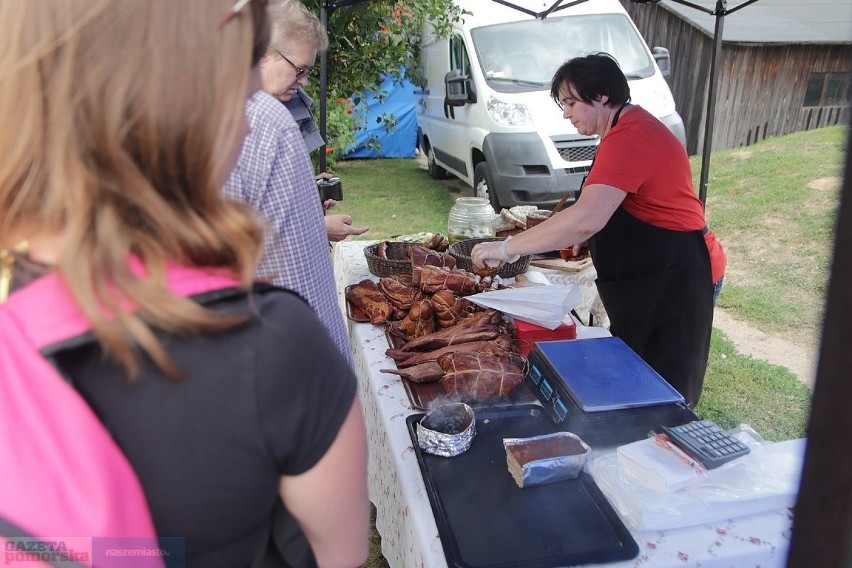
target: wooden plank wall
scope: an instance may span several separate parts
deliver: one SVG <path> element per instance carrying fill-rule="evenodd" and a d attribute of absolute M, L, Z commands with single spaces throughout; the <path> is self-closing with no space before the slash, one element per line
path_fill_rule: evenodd
<path fill-rule="evenodd" d="M 756 46 L 726 45 L 723 50 L 723 68 L 718 86 L 713 143 L 713 148 L 727 148 L 749 145 L 771 136 L 778 136 L 798 131 L 823 127 L 849 121 L 849 106 L 804 107 L 803 102 L 809 76 L 814 72 L 847 72 L 849 52 L 845 46 L 792 45 L 784 46 Z"/>
<path fill-rule="evenodd" d="M 850 106 L 807 108 L 802 106 L 808 78 L 812 72 L 847 72 L 850 55 L 850 46 L 807 45 L 767 46 L 726 44 L 722 47 L 722 63 L 717 79 L 716 104 L 712 145 L 713 150 L 749 145 L 768 137 L 837 124 L 848 124 L 850 120 Z M 693 156 L 703 151 L 710 68 L 713 55 L 713 38 L 655 4 L 638 5 L 625 0 L 621 1 L 649 45 L 668 47 L 672 61 L 672 74 L 668 79 L 678 111 L 684 120 L 688 153 Z"/>

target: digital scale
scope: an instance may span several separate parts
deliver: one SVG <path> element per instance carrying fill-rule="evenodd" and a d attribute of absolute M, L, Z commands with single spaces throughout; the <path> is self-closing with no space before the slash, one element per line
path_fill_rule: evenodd
<path fill-rule="evenodd" d="M 553 420 L 565 430 L 578 434 L 589 444 L 617 445 L 645 438 L 650 429 L 663 425 L 669 426 L 678 425 L 697 419 L 696 415 L 686 406 L 683 396 L 667 382 L 618 337 L 605 337 L 575 340 L 536 341 L 528 357 L 529 368 L 525 380 Z"/>

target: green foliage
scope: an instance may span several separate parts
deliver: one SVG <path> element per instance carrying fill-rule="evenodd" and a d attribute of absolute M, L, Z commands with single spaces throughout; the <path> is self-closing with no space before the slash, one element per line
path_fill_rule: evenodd
<path fill-rule="evenodd" d="M 460 18 L 460 10 L 452 0 L 403 0 L 395 1 L 367 0 L 332 10 L 328 15 L 327 29 L 329 37 L 329 48 L 327 54 L 328 89 L 327 142 L 332 149 L 325 157 L 330 165 L 353 142 L 355 130 L 365 125 L 357 123 L 358 107 L 365 102 L 354 97 L 363 93 L 370 93 L 380 99 L 383 95 L 380 88 L 384 76 L 412 79 L 417 84 L 420 38 L 424 24 L 428 23 L 439 37 L 448 37 L 453 22 Z M 397 119 L 392 115 L 380 115 L 379 122 L 390 131 L 394 128 Z M 319 80 L 308 83 L 306 90 L 315 101 L 319 100 Z M 321 0 L 303 0 L 306 6 L 319 16 Z M 378 143 L 374 140 L 369 143 L 375 147 Z"/>
<path fill-rule="evenodd" d="M 337 92 L 353 94 L 370 90 L 375 92 L 382 76 L 386 74 L 395 77 L 407 76 L 411 77 L 419 62 L 419 46 L 422 27 L 428 22 L 439 35 L 447 36 L 453 22 L 459 19 L 460 11 L 451 0 L 433 0 L 393 1 L 369 0 L 334 10 L 329 14 L 327 27 L 329 36 L 328 65 L 329 83 Z M 307 0 L 305 5 L 319 13 L 319 0 Z"/>
<path fill-rule="evenodd" d="M 358 114 L 354 112 L 355 108 L 354 101 L 350 97 L 337 96 L 335 91 L 329 90 L 326 105 L 326 166 L 325 170 L 334 173 L 338 158 L 346 148 L 354 143 L 356 132 L 361 126 Z M 319 171 L 319 150 L 312 153 L 312 160 L 315 171 Z M 313 110 L 316 115 L 319 111 L 319 104 L 315 103 Z M 309 93 L 315 101 L 318 100 L 314 94 Z M 311 87 L 312 83 L 307 86 Z"/>

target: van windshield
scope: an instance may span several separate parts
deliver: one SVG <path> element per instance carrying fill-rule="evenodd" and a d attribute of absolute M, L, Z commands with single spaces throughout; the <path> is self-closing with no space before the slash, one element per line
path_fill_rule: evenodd
<path fill-rule="evenodd" d="M 550 87 L 550 82 L 557 68 L 566 60 L 594 52 L 606 52 L 614 56 L 628 79 L 644 78 L 652 75 L 654 71 L 652 60 L 643 41 L 624 14 L 599 14 L 548 18 L 480 27 L 471 30 L 472 39 L 483 73 L 496 90 L 533 90 Z"/>

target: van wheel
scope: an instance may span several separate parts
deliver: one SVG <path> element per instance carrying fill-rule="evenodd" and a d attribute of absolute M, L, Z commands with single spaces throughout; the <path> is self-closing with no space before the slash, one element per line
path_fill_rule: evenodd
<path fill-rule="evenodd" d="M 427 152 L 427 170 L 430 177 L 437 180 L 442 180 L 448 177 L 447 171 L 436 163 L 435 156 L 433 148 L 430 145 Z"/>
<path fill-rule="evenodd" d="M 499 213 L 502 209 L 496 194 L 496 190 L 492 182 L 490 171 L 486 162 L 483 161 L 477 164 L 474 171 L 474 192 L 477 197 L 487 197 L 490 203 L 495 212 Z"/>

